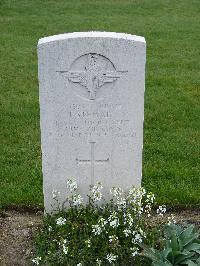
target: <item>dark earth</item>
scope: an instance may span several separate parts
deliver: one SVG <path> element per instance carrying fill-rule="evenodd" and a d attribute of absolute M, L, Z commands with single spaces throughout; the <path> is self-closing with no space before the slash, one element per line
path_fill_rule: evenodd
<path fill-rule="evenodd" d="M 0 266 L 6 266 L 21 265 L 19 266 L 28 265 L 32 265 L 31 260 L 34 256 L 33 237 L 42 223 L 42 218 L 43 212 L 40 210 L 32 210 L 27 211 L 23 210 L 7 210 L 0 212 Z M 176 220 L 179 223 L 183 223 L 195 224 L 200 229 L 200 208 L 194 209 L 175 210 L 172 212 L 168 212 L 175 214 Z"/>

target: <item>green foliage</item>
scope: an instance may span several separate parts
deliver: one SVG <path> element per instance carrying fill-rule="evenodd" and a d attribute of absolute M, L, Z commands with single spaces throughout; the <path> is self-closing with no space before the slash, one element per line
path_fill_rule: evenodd
<path fill-rule="evenodd" d="M 152 260 L 152 266 L 168 266 L 177 265 L 200 266 L 200 246 L 199 233 L 195 230 L 194 225 L 189 225 L 188 227 L 184 228 L 179 225 L 171 224 L 170 225 L 166 225 L 165 230 L 165 235 L 166 239 L 164 247 L 164 250 L 157 250 L 153 248 L 150 248 L 143 246 L 144 250 L 144 255 Z"/>
<path fill-rule="evenodd" d="M 44 225 L 36 239 L 36 255 L 33 261 L 35 264 L 48 265 L 68 265 L 72 266 L 79 265 L 85 266 L 92 265 L 140 265 L 142 266 L 149 265 L 149 260 L 140 254 L 141 250 L 139 244 L 142 243 L 149 245 L 154 246 L 156 241 L 160 236 L 160 232 L 156 226 L 152 226 L 150 222 L 152 204 L 155 198 L 152 193 L 147 194 L 144 188 L 137 189 L 133 187 L 126 193 L 119 189 L 115 188 L 111 191 L 112 199 L 108 202 L 101 201 L 103 197 L 101 192 L 102 186 L 94 186 L 90 191 L 88 204 L 82 205 L 82 197 L 77 192 L 77 187 L 75 181 L 69 183 L 71 193 L 66 201 L 69 205 L 65 211 L 59 210 L 56 214 L 48 215 L 44 218 Z M 54 198 L 57 202 L 56 192 L 53 191 Z"/>

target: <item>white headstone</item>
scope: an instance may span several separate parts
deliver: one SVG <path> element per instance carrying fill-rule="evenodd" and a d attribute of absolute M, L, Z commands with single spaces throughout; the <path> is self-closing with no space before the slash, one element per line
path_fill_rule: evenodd
<path fill-rule="evenodd" d="M 67 179 L 72 177 L 76 179 L 79 185 L 82 195 L 87 195 L 89 185 L 101 181 L 106 195 L 111 187 L 119 186 L 125 189 L 133 184 L 140 187 L 142 174 L 143 121 L 144 113 L 145 70 L 146 50 L 146 45 L 143 37 L 120 33 L 98 32 L 85 32 L 81 33 L 71 33 L 47 37 L 40 39 L 38 45 L 39 73 L 41 130 L 42 160 L 42 167 L 44 182 L 44 188 L 45 208 L 47 212 L 51 211 L 53 202 L 52 195 L 53 190 L 61 191 L 59 202 L 62 203 L 66 198 L 67 194 L 66 183 Z"/>

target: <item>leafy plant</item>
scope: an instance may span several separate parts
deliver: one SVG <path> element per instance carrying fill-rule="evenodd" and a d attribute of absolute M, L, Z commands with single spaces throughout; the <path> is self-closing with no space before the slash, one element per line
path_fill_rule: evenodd
<path fill-rule="evenodd" d="M 82 196 L 78 193 L 78 187 L 75 180 L 68 180 L 66 186 L 69 191 L 65 204 L 52 215 L 46 215 L 44 219 L 44 225 L 36 240 L 36 247 L 35 258 L 31 261 L 37 265 L 68 265 L 72 266 L 105 265 L 140 265 L 142 266 L 149 265 L 150 260 L 141 255 L 141 250 L 140 243 L 147 245 L 154 246 L 159 236 L 160 232 L 156 226 L 152 226 L 152 221 L 151 217 L 155 196 L 151 193 L 147 193 L 145 189 L 132 187 L 126 191 L 115 187 L 110 190 L 110 194 L 111 200 L 108 202 L 103 200 L 102 185 L 98 183 L 90 188 L 88 197 L 89 199 L 87 204 L 83 204 L 85 201 Z M 166 210 L 165 206 L 160 206 L 157 210 L 157 214 L 162 220 Z M 59 197 L 60 193 L 57 191 L 52 191 L 52 196 L 59 206 Z"/>
<path fill-rule="evenodd" d="M 166 226 L 164 231 L 166 239 L 165 242 L 164 250 L 156 250 L 156 249 L 143 246 L 144 252 L 144 256 L 145 256 L 152 260 L 152 266 L 168 266 L 177 265 L 200 266 L 200 246 L 199 233 L 195 229 L 194 225 L 190 225 L 184 228 L 179 225 L 171 224 Z"/>

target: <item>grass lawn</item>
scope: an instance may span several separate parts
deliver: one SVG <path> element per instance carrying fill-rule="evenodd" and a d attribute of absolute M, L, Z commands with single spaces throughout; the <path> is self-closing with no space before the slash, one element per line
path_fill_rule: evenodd
<path fill-rule="evenodd" d="M 36 0 L 0 0 L 0 82 L 1 92 L 0 137 L 1 141 L 0 164 L 0 203 L 4 207 L 14 204 L 43 206 L 41 163 L 40 144 L 38 91 L 36 46 L 39 38 L 46 36 L 67 32 L 92 30 L 125 32 L 146 37 L 147 44 L 146 90 L 145 101 L 144 150 L 143 171 L 143 186 L 157 195 L 157 202 L 173 206 L 188 205 L 194 206 L 200 204 L 200 182 L 198 153 L 200 149 L 199 145 L 200 109 L 198 100 L 200 83 L 200 56 L 199 52 L 200 42 L 200 0 L 99 0 L 54 0 L 50 1 Z"/>

